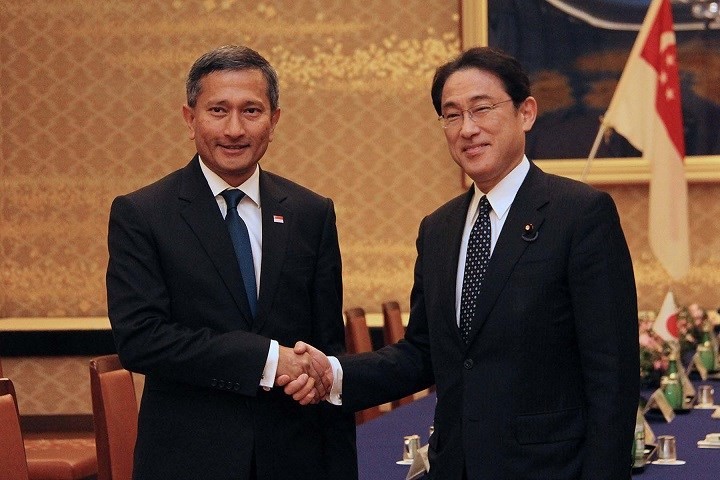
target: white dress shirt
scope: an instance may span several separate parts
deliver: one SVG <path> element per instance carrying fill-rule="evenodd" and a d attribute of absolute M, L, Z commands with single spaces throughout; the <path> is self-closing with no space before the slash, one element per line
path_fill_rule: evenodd
<path fill-rule="evenodd" d="M 467 214 L 461 242 L 457 270 L 455 307 L 456 305 L 456 319 L 458 326 L 460 319 L 460 307 L 465 266 L 470 233 L 478 215 L 478 207 L 481 197 L 486 194 L 492 209 L 489 214 L 491 225 L 491 256 L 505 221 L 511 205 L 517 193 L 529 170 L 529 159 L 525 158 L 488 193 L 482 192 L 473 184 L 474 193 Z"/>

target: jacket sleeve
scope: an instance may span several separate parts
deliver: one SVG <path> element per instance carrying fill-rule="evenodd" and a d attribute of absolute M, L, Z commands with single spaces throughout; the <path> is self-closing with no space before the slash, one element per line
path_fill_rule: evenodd
<path fill-rule="evenodd" d="M 630 478 L 631 450 L 636 410 L 639 397 L 639 353 L 636 291 L 632 263 L 615 206 L 610 196 L 605 193 L 599 193 L 579 218 L 571 246 L 569 269 L 569 280 L 587 402 L 587 427 L 582 479 L 617 479 Z"/>

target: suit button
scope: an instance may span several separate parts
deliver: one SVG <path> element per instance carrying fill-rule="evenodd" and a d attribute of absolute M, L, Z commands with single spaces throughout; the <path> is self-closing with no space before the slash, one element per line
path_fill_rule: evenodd
<path fill-rule="evenodd" d="M 236 392 L 240 390 L 240 386 L 239 383 L 235 383 L 233 388 Z"/>
<path fill-rule="evenodd" d="M 213 378 L 211 381 L 211 385 L 213 388 L 217 386 L 217 381 L 218 383 L 217 379 Z"/>
<path fill-rule="evenodd" d="M 225 381 L 223 380 L 219 380 L 218 385 L 218 386 L 220 389 L 224 389 L 225 387 Z"/>
<path fill-rule="evenodd" d="M 472 369 L 474 364 L 473 360 L 471 359 L 466 359 L 463 364 L 464 368 L 468 370 Z"/>

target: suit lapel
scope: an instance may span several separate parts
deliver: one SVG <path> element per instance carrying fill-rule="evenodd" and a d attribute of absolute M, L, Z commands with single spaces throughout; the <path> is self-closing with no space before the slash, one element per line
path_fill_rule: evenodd
<path fill-rule="evenodd" d="M 474 191 L 472 187 L 466 194 L 456 198 L 451 205 L 445 218 L 445 232 L 437 237 L 438 243 L 432 257 L 427 256 L 424 258 L 436 258 L 440 260 L 434 264 L 437 266 L 437 276 L 440 293 L 437 298 L 443 302 L 440 306 L 440 311 L 448 313 L 442 315 L 446 320 L 451 331 L 456 332 L 455 339 L 459 345 L 464 345 L 457 323 L 457 311 L 455 302 L 457 291 L 457 277 L 460 247 L 467 213 Z"/>
<path fill-rule="evenodd" d="M 470 337 L 467 345 L 470 345 L 486 321 L 498 297 L 504 288 L 517 262 L 527 247 L 531 242 L 523 238 L 524 229 L 527 224 L 532 224 L 535 232 L 539 231 L 544 220 L 544 216 L 541 209 L 549 200 L 545 174 L 531 162 L 530 171 L 523 182 L 511 206 L 491 257 L 483 284 L 478 294 L 478 306 L 475 314 Z"/>
<path fill-rule="evenodd" d="M 251 315 L 233 245 L 214 196 L 201 171 L 198 158 L 196 155 L 187 167 L 183 169 L 182 184 L 180 188 L 179 198 L 181 215 L 187 223 L 200 242 L 203 248 L 218 272 L 242 314 L 243 321 L 248 329 L 251 324 Z"/>
<path fill-rule="evenodd" d="M 274 183 L 271 177 L 261 170 L 260 175 L 260 193 L 261 201 L 263 238 L 262 245 L 262 262 L 257 316 L 254 326 L 254 331 L 259 331 L 267 319 L 267 313 L 270 309 L 278 286 L 282 267 L 286 254 L 289 235 L 293 223 L 293 212 L 283 205 L 288 195 Z"/>

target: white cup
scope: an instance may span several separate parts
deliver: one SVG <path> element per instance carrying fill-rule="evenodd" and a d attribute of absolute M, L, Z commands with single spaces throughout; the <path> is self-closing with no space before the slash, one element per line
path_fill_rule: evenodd
<path fill-rule="evenodd" d="M 677 460 L 676 441 L 675 437 L 671 435 L 662 435 L 657 437 L 657 450 L 658 460 L 662 462 L 673 462 Z"/>
<path fill-rule="evenodd" d="M 403 460 L 413 460 L 417 452 L 420 447 L 420 439 L 419 435 L 410 435 L 404 437 Z"/>

